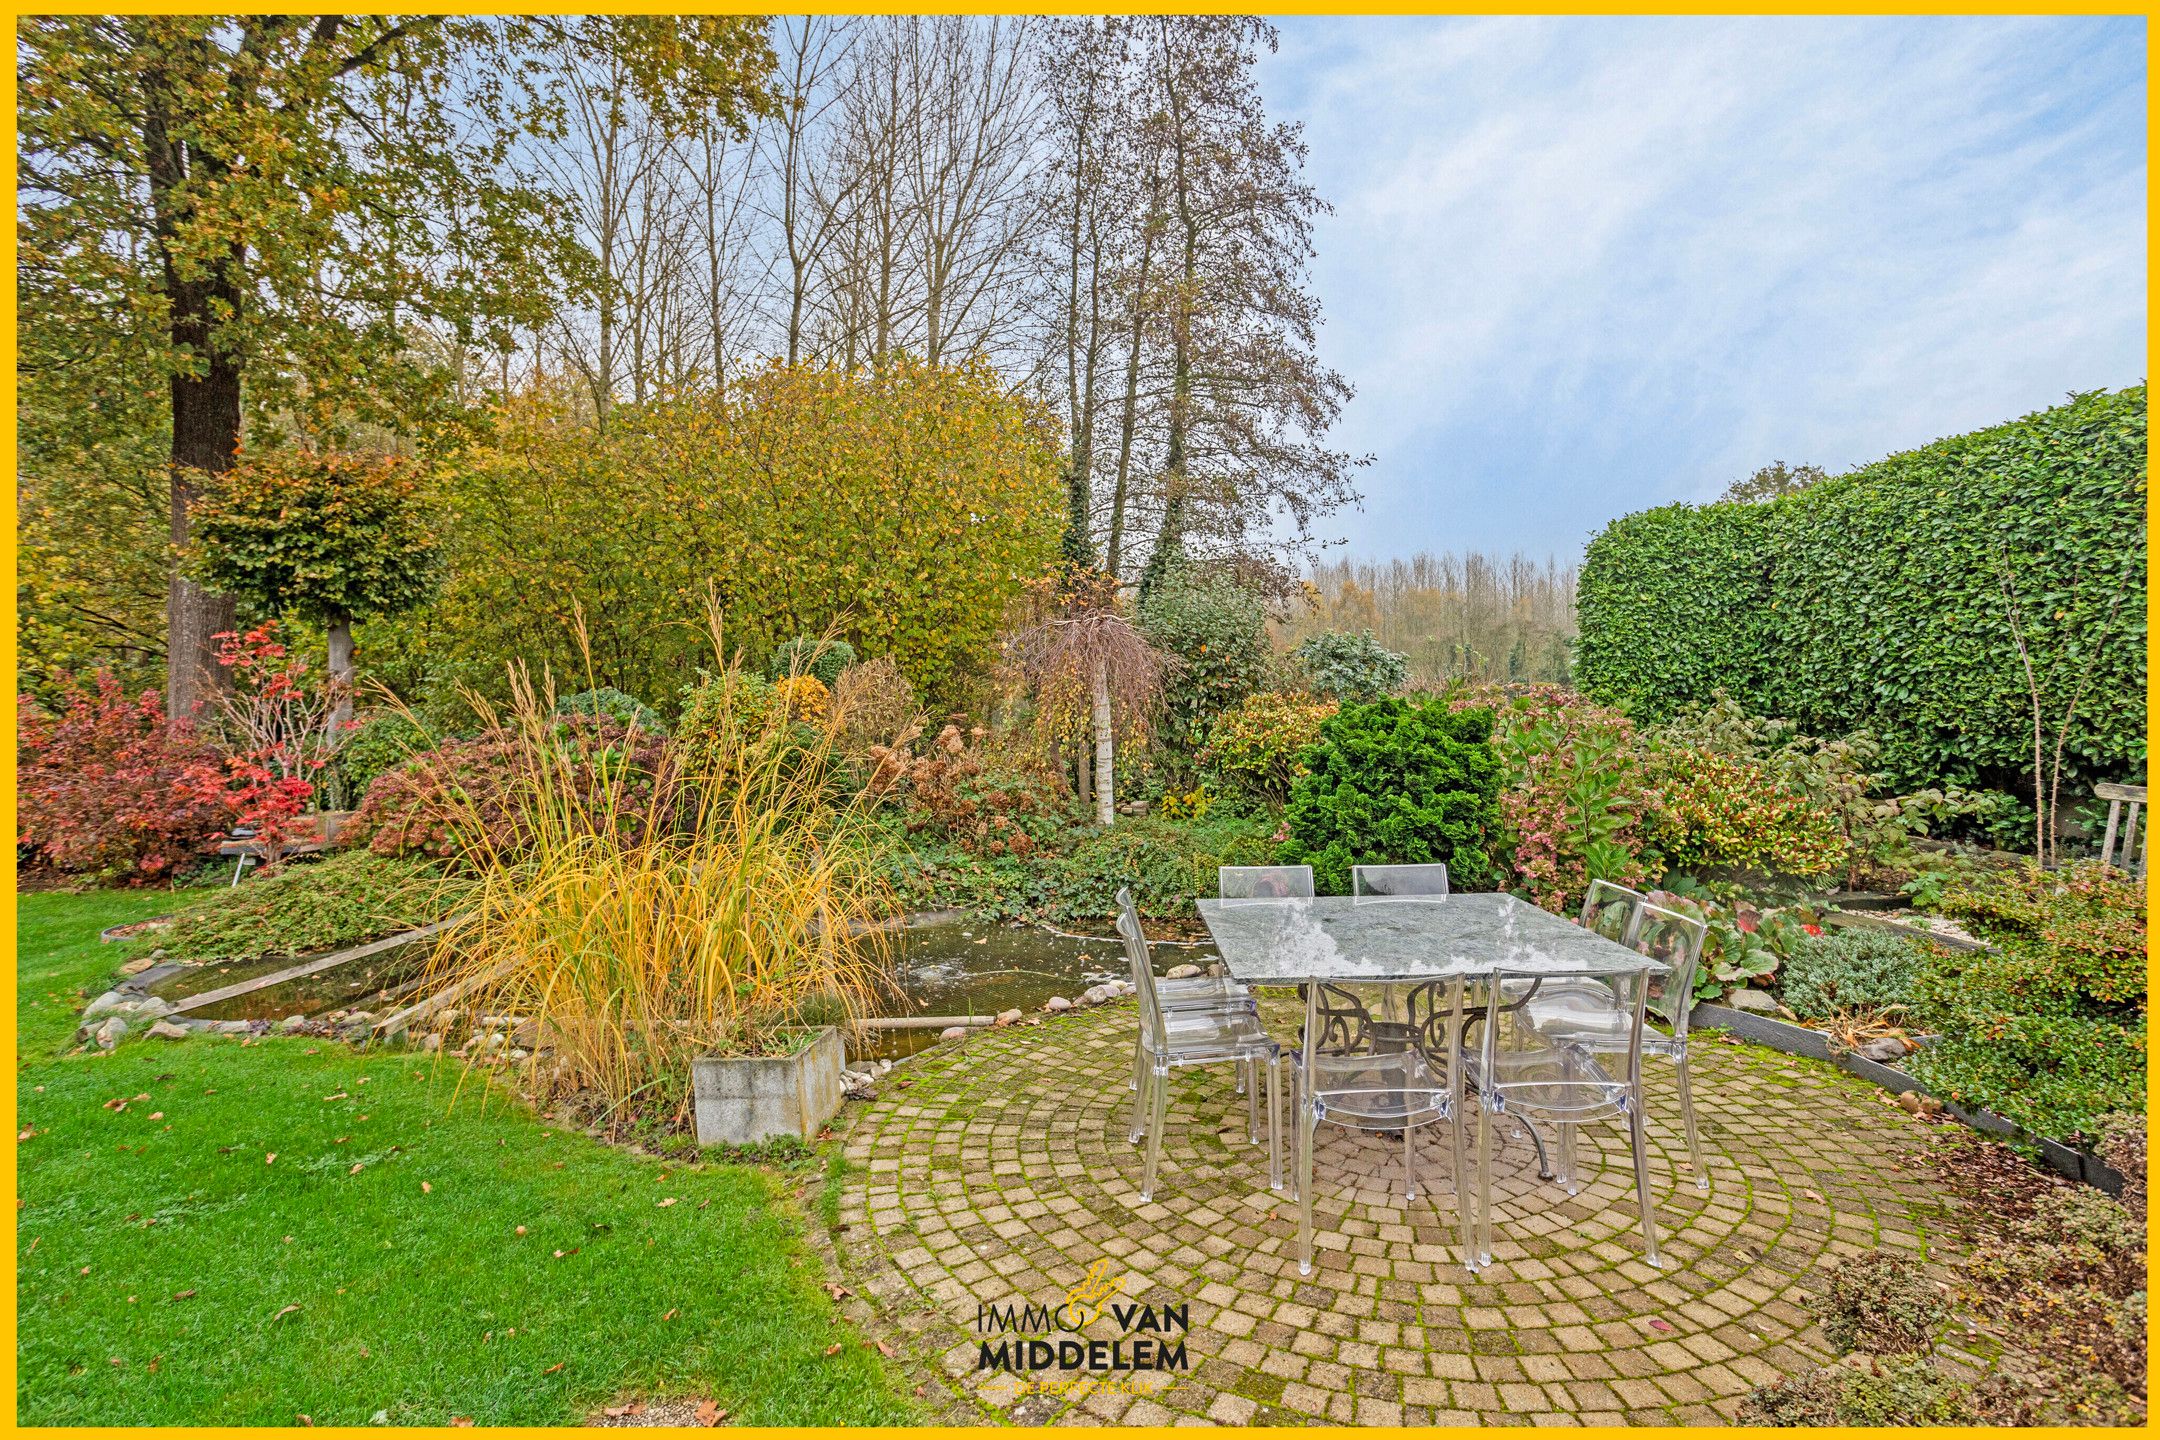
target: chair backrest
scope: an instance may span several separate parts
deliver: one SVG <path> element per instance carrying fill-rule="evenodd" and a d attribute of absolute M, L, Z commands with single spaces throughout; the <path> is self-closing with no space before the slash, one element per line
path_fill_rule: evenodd
<path fill-rule="evenodd" d="M 1632 946 L 1641 908 L 1648 900 L 1642 893 L 1601 878 L 1590 883 L 1577 919 L 1579 925 L 1618 943 Z"/>
<path fill-rule="evenodd" d="M 1498 1053 L 1502 1018 L 1508 1007 L 1534 988 L 1573 981 L 1593 981 L 1611 993 L 1615 1009 L 1627 1018 L 1629 1027 L 1625 1077 L 1631 1087 L 1640 1084 L 1644 1024 L 1651 971 L 1646 967 L 1616 971 L 1530 971 L 1499 968 L 1492 973 L 1480 1046 L 1483 1059 L 1479 1070 L 1480 1085 L 1491 1085 L 1498 1070 Z M 1583 986 L 1578 993 L 1595 993 L 1595 986 Z"/>
<path fill-rule="evenodd" d="M 1640 907 L 1630 944 L 1638 952 L 1667 963 L 1672 973 L 1653 982 L 1653 1012 L 1670 1027 L 1675 1038 L 1684 1038 L 1692 1000 L 1692 990 L 1708 931 L 1704 919 L 1644 902 Z"/>
<path fill-rule="evenodd" d="M 1219 896 L 1226 900 L 1279 900 L 1315 897 L 1313 872 L 1309 865 L 1284 865 L 1280 866 L 1222 866 L 1218 872 Z"/>
<path fill-rule="evenodd" d="M 1160 1052 L 1167 1043 L 1166 1027 L 1153 972 L 1149 949 L 1130 888 L 1121 888 L 1117 895 L 1118 913 L 1116 927 L 1123 941 L 1141 1013 L 1141 1023 L 1151 1048 Z"/>
<path fill-rule="evenodd" d="M 1449 893 L 1449 873 L 1444 862 L 1411 864 L 1357 865 L 1352 866 L 1352 894 L 1361 898 L 1419 900 L 1445 899 Z"/>

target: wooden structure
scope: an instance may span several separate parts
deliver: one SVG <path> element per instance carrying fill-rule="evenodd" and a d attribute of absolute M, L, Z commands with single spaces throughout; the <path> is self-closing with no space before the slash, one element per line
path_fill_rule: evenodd
<path fill-rule="evenodd" d="M 2146 804 L 2147 790 L 2146 786 L 2103 783 L 2095 787 L 2095 796 L 2110 802 L 2100 857 L 2102 862 L 2143 877 L 2146 867 L 2146 835 L 2140 831 L 2141 813 Z"/>

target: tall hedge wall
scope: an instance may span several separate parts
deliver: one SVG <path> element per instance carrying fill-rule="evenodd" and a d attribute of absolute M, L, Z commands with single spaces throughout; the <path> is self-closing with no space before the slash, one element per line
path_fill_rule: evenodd
<path fill-rule="evenodd" d="M 1902 787 L 1952 782 L 2026 792 L 2032 767 L 2031 701 L 2010 625 L 2003 570 L 2006 558 L 2045 697 L 2049 741 L 2088 658 L 2097 653 L 2065 754 L 2079 794 L 2095 780 L 2140 780 L 2145 764 L 2146 389 L 2080 394 L 2062 406 L 1895 456 L 1769 503 L 1666 506 L 1617 519 L 1590 543 L 1579 581 L 1579 686 L 1652 722 L 1725 689 L 1756 713 L 1788 716 L 1819 735 L 1870 729 L 1884 741 L 1886 771 Z"/>

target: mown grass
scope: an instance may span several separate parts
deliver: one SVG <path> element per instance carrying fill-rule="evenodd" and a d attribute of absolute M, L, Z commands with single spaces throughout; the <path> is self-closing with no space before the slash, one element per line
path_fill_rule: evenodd
<path fill-rule="evenodd" d="M 549 1125 L 512 1099 L 477 1104 L 470 1081 L 453 1107 L 454 1071 L 403 1053 L 358 1051 L 314 1038 L 130 1040 L 111 1055 L 65 1056 L 80 1001 L 104 987 L 121 947 L 99 945 L 99 928 L 170 909 L 171 894 L 19 897 L 18 1125 L 35 1132 L 18 1143 L 18 1420 L 25 1424 L 337 1424 L 574 1423 L 616 1397 L 686 1394 L 712 1398 L 742 1424 L 906 1423 L 916 1416 L 877 1354 L 837 1316 L 776 1177 L 757 1166 L 646 1162 Z"/>

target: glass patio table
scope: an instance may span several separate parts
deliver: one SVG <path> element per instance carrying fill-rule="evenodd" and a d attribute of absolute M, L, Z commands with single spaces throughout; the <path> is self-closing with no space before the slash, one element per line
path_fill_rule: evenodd
<path fill-rule="evenodd" d="M 1441 896 L 1329 896 L 1310 898 L 1201 899 L 1197 907 L 1230 974 L 1249 985 L 1320 985 L 1321 1047 L 1388 1051 L 1416 1045 L 1436 1064 L 1446 1065 L 1448 1046 L 1464 1047 L 1469 1028 L 1486 1017 L 1483 1004 L 1470 1007 L 1461 1033 L 1442 1037 L 1442 1015 L 1417 999 L 1434 993 L 1425 987 L 1459 977 L 1472 984 L 1505 970 L 1513 981 L 1544 972 L 1555 977 L 1615 975 L 1648 969 L 1653 978 L 1671 974 L 1666 964 L 1508 894 L 1471 892 Z M 1382 985 L 1391 1002 L 1377 1017 L 1344 986 Z M 1543 1142 L 1533 1127 L 1525 1127 L 1538 1155 L 1540 1178 L 1554 1178 Z M 1535 995 L 1539 982 L 1534 977 L 1521 995 L 1506 996 L 1502 1009 L 1516 1011 Z"/>
<path fill-rule="evenodd" d="M 1514 974 L 1546 972 L 1556 975 L 1615 974 L 1648 968 L 1654 976 L 1669 973 L 1667 965 L 1505 893 L 1452 893 L 1443 897 L 1373 896 L 1235 900 L 1201 899 L 1197 906 L 1231 975 L 1251 985 L 1344 982 L 1416 983 L 1461 977 L 1474 981 L 1502 969 Z"/>

